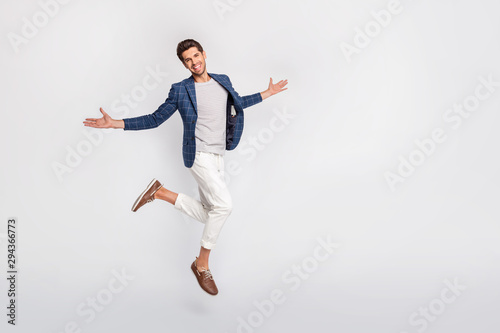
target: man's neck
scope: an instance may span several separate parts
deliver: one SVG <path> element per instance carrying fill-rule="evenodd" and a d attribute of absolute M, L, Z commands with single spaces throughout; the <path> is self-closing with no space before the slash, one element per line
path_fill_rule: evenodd
<path fill-rule="evenodd" d="M 210 76 L 209 76 L 207 71 L 205 69 L 205 72 L 203 74 L 199 75 L 193 75 L 194 81 L 198 83 L 208 82 L 210 80 Z"/>

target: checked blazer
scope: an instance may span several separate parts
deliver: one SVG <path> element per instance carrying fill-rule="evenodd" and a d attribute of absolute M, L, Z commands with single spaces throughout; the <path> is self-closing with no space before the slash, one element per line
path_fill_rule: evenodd
<path fill-rule="evenodd" d="M 156 111 L 150 114 L 132 118 L 127 118 L 123 119 L 125 125 L 124 130 L 143 130 L 157 127 L 168 119 L 178 109 L 183 122 L 184 129 L 182 149 L 184 164 L 186 167 L 191 168 L 194 162 L 196 151 L 195 129 L 198 114 L 195 90 L 195 82 L 193 76 L 172 85 L 166 100 Z M 216 81 L 228 91 L 228 99 L 226 107 L 226 150 L 233 150 L 238 144 L 242 134 L 244 123 L 244 109 L 262 101 L 261 93 L 257 93 L 250 95 L 241 97 L 234 89 L 228 76 L 221 74 L 216 74 L 208 73 L 210 77 Z"/>

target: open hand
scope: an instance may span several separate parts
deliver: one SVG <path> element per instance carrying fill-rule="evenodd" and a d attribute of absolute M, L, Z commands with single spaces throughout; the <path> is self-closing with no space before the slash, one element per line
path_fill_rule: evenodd
<path fill-rule="evenodd" d="M 85 126 L 97 128 L 120 128 L 119 124 L 117 122 L 119 121 L 112 119 L 101 107 L 99 111 L 103 114 L 103 118 L 86 118 L 84 122 L 83 122 Z"/>
<path fill-rule="evenodd" d="M 283 91 L 289 89 L 284 87 L 288 84 L 288 80 L 282 80 L 275 84 L 273 84 L 273 81 L 271 77 L 270 80 L 268 88 L 266 91 L 261 92 L 262 99 L 264 99 Z"/>
<path fill-rule="evenodd" d="M 275 84 L 273 84 L 273 81 L 271 77 L 270 80 L 268 90 L 271 94 L 272 95 L 273 95 L 288 89 L 289 88 L 283 88 L 287 85 L 288 81 L 286 80 L 282 80 Z"/>

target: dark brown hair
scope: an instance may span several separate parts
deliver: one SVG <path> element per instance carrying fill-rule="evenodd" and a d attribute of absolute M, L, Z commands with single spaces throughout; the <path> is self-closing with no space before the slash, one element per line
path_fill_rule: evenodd
<path fill-rule="evenodd" d="M 180 60 L 180 61 L 184 63 L 184 60 L 182 56 L 182 53 L 192 47 L 197 47 L 198 51 L 203 52 L 203 48 L 200 43 L 192 39 L 186 39 L 186 40 L 179 42 L 177 46 L 177 55 Z"/>

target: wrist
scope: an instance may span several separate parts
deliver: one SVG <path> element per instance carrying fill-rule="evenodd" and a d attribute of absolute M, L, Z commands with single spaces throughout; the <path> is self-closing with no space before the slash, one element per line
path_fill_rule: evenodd
<path fill-rule="evenodd" d="M 112 124 L 112 128 L 118 129 L 122 129 L 126 126 L 124 126 L 124 121 L 122 120 L 113 120 Z"/>
<path fill-rule="evenodd" d="M 262 92 L 261 93 L 262 98 L 263 100 L 271 96 L 272 94 L 268 88 L 267 90 L 266 90 Z"/>

